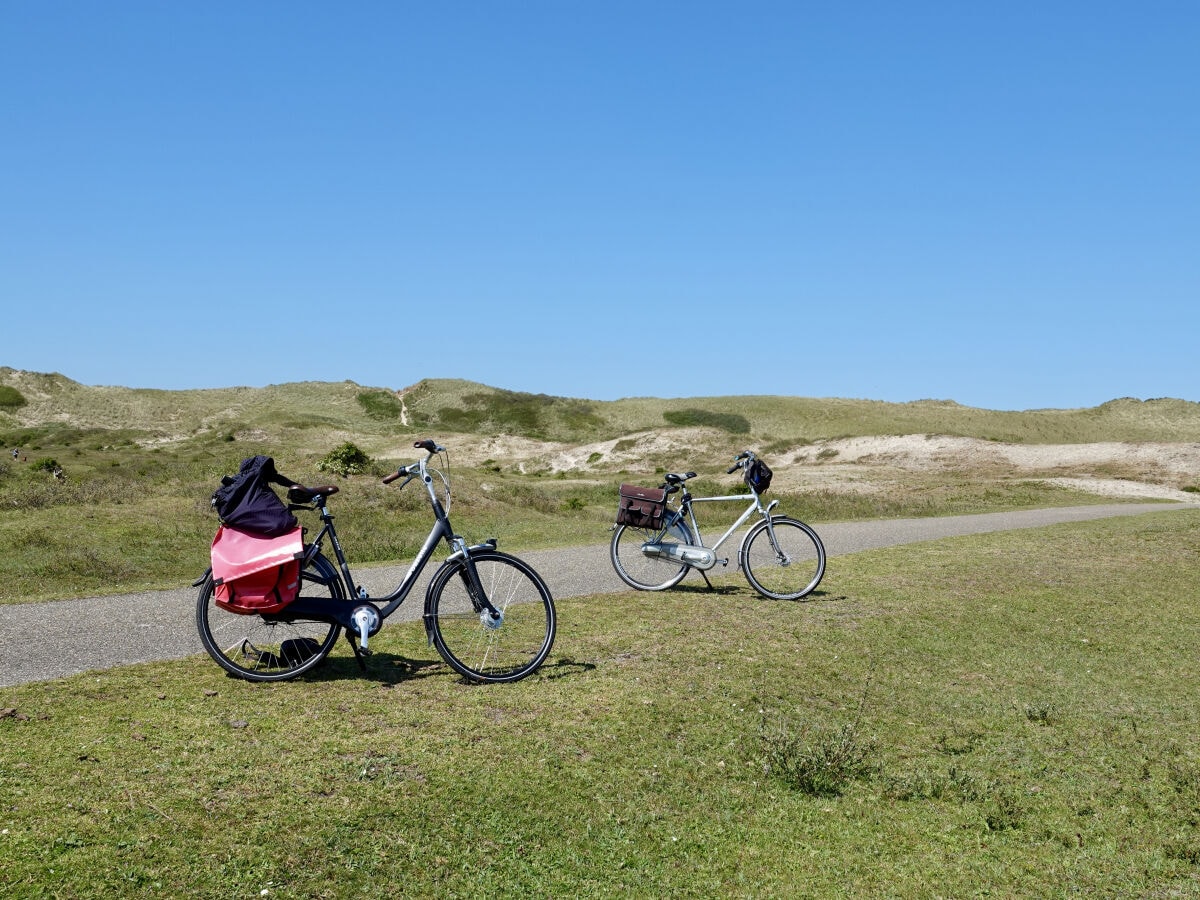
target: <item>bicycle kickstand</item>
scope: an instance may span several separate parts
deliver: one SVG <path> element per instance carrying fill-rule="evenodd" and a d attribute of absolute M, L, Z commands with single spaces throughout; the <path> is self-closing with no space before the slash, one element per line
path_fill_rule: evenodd
<path fill-rule="evenodd" d="M 346 637 L 354 652 L 355 658 L 359 666 L 361 671 L 365 673 L 367 669 L 365 658 L 369 655 L 370 651 L 363 650 L 355 640 L 355 636 L 348 628 L 345 633 Z"/>

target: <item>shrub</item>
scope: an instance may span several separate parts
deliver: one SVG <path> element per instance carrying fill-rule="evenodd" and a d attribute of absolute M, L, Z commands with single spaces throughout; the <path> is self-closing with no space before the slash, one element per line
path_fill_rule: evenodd
<path fill-rule="evenodd" d="M 839 796 L 851 781 L 868 777 L 876 769 L 871 760 L 875 750 L 873 741 L 860 739 L 855 724 L 849 723 L 834 732 L 825 732 L 805 726 L 795 732 L 782 724 L 776 729 L 763 728 L 760 734 L 764 771 L 793 788 L 813 796 Z"/>
<path fill-rule="evenodd" d="M 734 434 L 748 434 L 751 430 L 749 421 L 743 416 L 735 414 L 718 413 L 700 409 L 686 409 L 682 410 L 664 412 L 663 417 L 670 424 L 678 426 L 703 426 L 716 428 Z"/>
<path fill-rule="evenodd" d="M 325 456 L 317 465 L 318 471 L 329 472 L 345 477 L 354 474 L 362 473 L 371 463 L 370 457 L 359 448 L 351 442 L 346 442 Z"/>
<path fill-rule="evenodd" d="M 57 460 L 51 457 L 45 457 L 31 464 L 34 471 L 42 471 L 53 472 L 60 468 Z"/>
<path fill-rule="evenodd" d="M 0 408 L 15 409 L 25 405 L 27 402 L 23 395 L 16 389 L 10 386 L 0 386 Z"/>

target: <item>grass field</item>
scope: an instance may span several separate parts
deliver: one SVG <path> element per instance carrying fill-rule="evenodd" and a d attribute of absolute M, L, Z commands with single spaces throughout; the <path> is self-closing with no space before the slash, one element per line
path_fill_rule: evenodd
<path fill-rule="evenodd" d="M 697 588 L 559 600 L 559 636 L 548 664 L 514 686 L 469 687 L 443 665 L 416 626 L 390 625 L 371 641 L 376 654 L 365 677 L 342 649 L 309 679 L 270 687 L 230 680 L 206 657 L 124 668 L 0 691 L 0 868 L 7 897 L 713 897 L 1200 897 L 1200 764 L 1194 652 L 1200 512 L 1176 511 L 975 537 L 838 557 L 809 603 L 767 603 L 734 575 L 714 594 Z M 609 440 L 648 430 L 702 436 L 710 452 L 660 450 L 648 468 L 701 468 L 698 491 L 717 487 L 730 447 L 779 455 L 821 437 L 928 432 L 1013 442 L 1200 441 L 1200 405 L 1179 401 L 1118 400 L 1093 410 L 988 412 L 937 400 L 903 404 L 787 398 L 632 399 L 603 403 L 510 393 L 464 382 L 425 381 L 400 395 L 347 382 L 179 392 L 84 387 L 62 377 L 0 370 L 0 441 L 21 456 L 0 460 L 0 604 L 185 585 L 203 570 L 216 522 L 207 497 L 244 456 L 267 452 L 284 472 L 311 483 L 325 454 L 350 439 L 373 457 L 367 472 L 342 479 L 333 508 L 354 564 L 410 558 L 429 523 L 420 496 L 378 484 L 419 436 L 478 447 Z M 623 468 L 599 462 L 575 473 L 470 456 L 454 470 L 454 521 L 469 539 L 499 534 L 508 550 L 604 541 Z M 787 511 L 813 522 L 990 511 L 1095 502 L 1100 499 L 1001 471 L 907 473 L 883 493 L 772 490 Z M 1104 477 L 1144 477 L 1144 472 L 1104 470 Z"/>
<path fill-rule="evenodd" d="M 558 644 L 544 669 L 516 686 L 468 687 L 444 667 L 414 628 L 390 625 L 376 638 L 371 673 L 364 678 L 342 650 L 312 679 L 268 687 L 227 679 L 207 657 L 125 668 L 3 691 L 0 703 L 0 868 L 12 897 L 680 896 L 935 897 L 1200 897 L 1200 709 L 1194 648 L 1200 513 L 1171 512 L 950 540 L 840 557 L 810 603 L 765 602 L 734 578 L 716 594 L 697 589 L 562 600 Z"/>

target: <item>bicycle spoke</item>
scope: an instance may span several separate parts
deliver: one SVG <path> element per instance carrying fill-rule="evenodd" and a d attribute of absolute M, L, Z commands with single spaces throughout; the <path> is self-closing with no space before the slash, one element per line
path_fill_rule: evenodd
<path fill-rule="evenodd" d="M 340 626 L 324 621 L 299 618 L 268 618 L 256 614 L 248 615 L 234 613 L 217 606 L 211 578 L 202 587 L 197 599 L 196 619 L 202 643 L 211 657 L 233 675 L 252 681 L 275 681 L 293 678 L 319 664 L 331 650 L 340 633 Z M 307 595 L 322 593 L 332 596 L 334 589 L 329 586 L 338 582 L 326 579 L 324 584 L 306 577 L 302 582 L 302 592 Z M 314 566 L 333 568 L 322 556 L 313 560 Z"/>
<path fill-rule="evenodd" d="M 689 567 L 682 562 L 646 555 L 642 549 L 645 544 L 660 541 L 665 543 L 692 544 L 691 533 L 682 521 L 677 521 L 666 529 L 665 533 L 623 525 L 616 528 L 610 546 L 610 559 L 618 576 L 627 584 L 639 590 L 663 590 L 675 586 L 686 576 Z"/>
<path fill-rule="evenodd" d="M 824 574 L 826 552 L 815 531 L 801 521 L 781 516 L 773 516 L 769 527 L 765 520 L 752 528 L 744 541 L 742 551 L 742 566 L 748 581 L 761 595 L 774 599 L 798 599 L 807 595 L 816 588 Z"/>
<path fill-rule="evenodd" d="M 516 558 L 493 550 L 473 554 L 481 585 L 493 607 L 501 614 L 497 623 L 488 612 L 476 612 L 463 579 L 456 577 L 464 564 L 460 561 L 439 572 L 432 587 L 434 640 L 439 651 L 452 667 L 471 680 L 488 682 L 513 681 L 526 676 L 539 667 L 550 651 L 555 633 L 555 611 L 548 590 L 532 568 Z"/>

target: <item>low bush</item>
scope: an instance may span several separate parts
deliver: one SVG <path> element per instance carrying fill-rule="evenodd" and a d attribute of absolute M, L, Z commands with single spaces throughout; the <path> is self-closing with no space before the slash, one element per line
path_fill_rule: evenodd
<path fill-rule="evenodd" d="M 674 411 L 665 411 L 662 417 L 670 424 L 682 427 L 710 427 L 719 429 L 732 434 L 749 434 L 751 429 L 749 420 L 742 415 L 731 413 L 719 413 L 701 409 L 685 409 Z"/>
<path fill-rule="evenodd" d="M 352 442 L 346 442 L 326 455 L 317 465 L 318 471 L 329 472 L 344 477 L 365 472 L 371 463 L 371 458 Z"/>
<path fill-rule="evenodd" d="M 25 397 L 16 389 L 10 386 L 0 385 L 0 408 L 5 409 L 16 409 L 26 405 L 27 401 Z"/>

